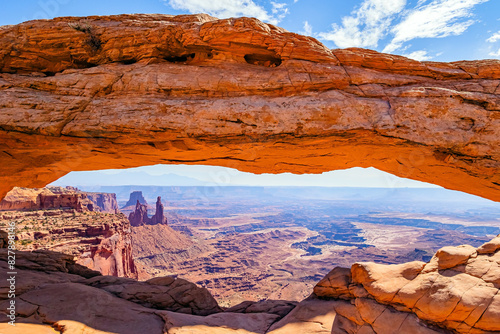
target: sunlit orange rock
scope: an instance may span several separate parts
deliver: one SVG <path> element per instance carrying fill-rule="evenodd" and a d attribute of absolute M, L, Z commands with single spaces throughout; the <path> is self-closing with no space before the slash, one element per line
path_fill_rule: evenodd
<path fill-rule="evenodd" d="M 391 333 L 399 329 L 398 320 L 418 318 L 428 324 L 443 328 L 455 333 L 488 333 L 500 331 L 500 250 L 498 237 L 476 249 L 471 246 L 442 247 L 427 264 L 418 261 L 397 265 L 385 265 L 370 263 L 355 263 L 349 272 L 344 269 L 336 268 L 320 281 L 314 289 L 314 293 L 321 298 L 345 299 L 354 301 L 352 306 L 337 307 L 336 312 L 349 321 L 336 323 L 337 330 L 367 326 L 377 333 Z M 391 328 L 382 329 L 381 324 Z M 354 316 L 360 314 L 359 319 Z"/>
<path fill-rule="evenodd" d="M 500 60 L 465 61 L 450 63 L 422 62 L 362 49 L 330 50 L 312 38 L 301 36 L 250 18 L 216 19 L 206 15 L 119 15 L 104 17 L 70 17 L 27 22 L 14 26 L 0 26 L 0 174 L 0 199 L 14 186 L 41 187 L 71 171 L 134 167 L 155 164 L 200 164 L 225 166 L 256 173 L 315 173 L 352 167 L 374 167 L 400 176 L 432 183 L 500 201 Z"/>

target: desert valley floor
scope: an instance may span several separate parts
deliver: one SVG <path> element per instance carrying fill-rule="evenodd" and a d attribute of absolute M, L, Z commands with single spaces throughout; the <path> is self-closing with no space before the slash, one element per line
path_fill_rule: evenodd
<path fill-rule="evenodd" d="M 244 300 L 276 299 L 300 301 L 309 295 L 314 285 L 335 266 L 348 267 L 359 260 L 390 264 L 419 260 L 428 261 L 436 250 L 444 246 L 467 244 L 478 246 L 500 233 L 500 204 L 465 194 L 441 189 L 412 189 L 288 187 L 181 187 L 121 186 L 84 189 L 116 193 L 120 207 L 126 204 L 132 191 L 142 191 L 149 205 L 149 214 L 153 215 L 156 196 L 162 195 L 169 226 L 162 225 L 133 227 L 134 257 L 152 276 L 176 275 L 208 288 L 222 306 L 232 306 Z M 129 206 L 121 210 L 128 215 L 135 207 Z"/>

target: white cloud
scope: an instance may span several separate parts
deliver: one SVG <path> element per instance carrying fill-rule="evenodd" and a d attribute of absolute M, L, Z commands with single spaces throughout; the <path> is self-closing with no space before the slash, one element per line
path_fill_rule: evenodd
<path fill-rule="evenodd" d="M 303 35 L 310 36 L 312 36 L 312 27 L 307 20 L 306 22 L 305 20 L 303 27 L 303 31 L 298 32 Z"/>
<path fill-rule="evenodd" d="M 341 26 L 334 24 L 332 26 L 333 30 L 329 32 L 319 33 L 318 37 L 325 40 L 333 41 L 337 46 L 342 48 L 349 47 L 377 47 L 379 40 L 385 36 L 396 14 L 400 13 L 404 8 L 406 4 L 406 0 L 364 0 L 360 7 L 353 11 L 350 16 L 343 17 Z"/>
<path fill-rule="evenodd" d="M 490 52 L 489 55 L 494 57 L 496 58 L 500 58 L 500 48 L 498 51 L 494 52 Z"/>
<path fill-rule="evenodd" d="M 500 31 L 498 31 L 486 40 L 488 42 L 493 43 L 499 40 L 500 40 Z"/>
<path fill-rule="evenodd" d="M 271 1 L 272 9 L 271 11 L 276 21 L 277 22 L 272 24 L 276 24 L 280 22 L 289 12 L 286 3 L 282 3 L 272 2 Z"/>
<path fill-rule="evenodd" d="M 179 10 L 186 10 L 192 13 L 206 13 L 219 18 L 247 16 L 254 17 L 260 20 L 273 24 L 278 24 L 288 12 L 286 4 L 282 3 L 271 2 L 272 7 L 271 14 L 264 8 L 258 5 L 252 0 L 169 0 L 163 0 L 173 8 Z"/>
<path fill-rule="evenodd" d="M 433 58 L 429 55 L 428 55 L 427 51 L 421 50 L 417 51 L 415 51 L 408 54 L 403 54 L 403 56 L 419 61 L 423 61 L 432 59 Z"/>
<path fill-rule="evenodd" d="M 383 52 L 392 52 L 402 47 L 403 43 L 416 38 L 440 38 L 452 35 L 460 35 L 475 21 L 471 19 L 473 7 L 490 0 L 435 0 L 430 3 L 409 11 L 405 16 L 400 23 L 395 26 L 392 30 L 394 37 L 390 43 L 384 48 Z"/>

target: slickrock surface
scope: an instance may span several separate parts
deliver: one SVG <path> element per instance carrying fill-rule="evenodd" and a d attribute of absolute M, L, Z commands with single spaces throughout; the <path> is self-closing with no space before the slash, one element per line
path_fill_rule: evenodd
<path fill-rule="evenodd" d="M 37 324 L 47 323 L 62 327 L 61 321 L 73 320 L 92 328 L 115 333 L 162 333 L 163 323 L 160 316 L 154 314 L 159 310 L 167 310 L 192 314 L 209 314 L 221 311 L 216 302 L 207 290 L 179 278 L 167 277 L 158 277 L 145 282 L 139 282 L 133 279 L 108 276 L 102 276 L 98 273 L 75 263 L 69 255 L 46 251 L 25 252 L 17 251 L 16 299 L 17 323 L 29 322 Z M 0 266 L 1 270 L 0 297 L 0 322 L 6 322 L 4 313 L 9 302 L 7 298 L 8 286 L 6 279 L 7 265 L 7 249 L 0 249 Z"/>
<path fill-rule="evenodd" d="M 313 38 L 301 36 L 250 18 L 216 19 L 206 15 L 182 16 L 154 15 L 119 15 L 115 16 L 82 18 L 70 17 L 0 27 L 0 140 L 3 145 L 0 154 L 0 199 L 14 186 L 40 187 L 71 171 L 173 163 L 219 165 L 256 173 L 318 173 L 330 170 L 372 166 L 396 175 L 429 182 L 500 201 L 500 60 L 464 61 L 449 63 L 422 62 L 362 49 L 329 50 Z"/>
<path fill-rule="evenodd" d="M 357 263 L 350 269 L 336 268 L 317 285 L 312 296 L 297 304 L 284 301 L 264 301 L 256 303 L 243 303 L 223 312 L 207 290 L 179 278 L 160 277 L 141 282 L 127 278 L 105 276 L 75 263 L 70 256 L 47 251 L 18 252 L 17 261 L 16 299 L 18 323 L 48 324 L 64 333 L 85 329 L 90 333 L 108 332 L 115 333 L 185 333 L 266 333 L 279 334 L 316 333 L 320 334 L 355 333 L 391 334 L 474 333 L 496 333 L 500 331 L 498 293 L 499 289 L 500 247 L 500 235 L 477 249 L 468 246 L 446 247 L 437 252 L 429 263 L 413 262 L 400 265 L 381 265 L 370 263 Z M 8 284 L 5 278 L 0 276 L 0 312 L 6 309 Z M 7 267 L 7 254 L 4 248 L 0 253 L 0 267 L 3 277 Z M 5 323 L 5 316 L 1 315 L 0 323 Z M 4 324 L 0 324 L 0 329 L 6 328 Z"/>
<path fill-rule="evenodd" d="M 426 322 L 457 333 L 487 333 L 500 332 L 500 236 L 476 249 L 470 246 L 446 247 L 440 249 L 428 263 L 414 262 L 398 265 L 383 265 L 371 263 L 356 263 L 349 269 L 335 268 L 313 289 L 316 295 L 323 298 L 338 298 L 352 301 L 337 309 L 338 316 L 334 327 L 340 332 L 355 333 L 399 333 L 402 328 L 409 328 L 407 323 L 409 318 L 415 325 L 417 317 Z M 405 329 L 405 333 L 422 333 Z"/>
<path fill-rule="evenodd" d="M 86 333 L 90 334 L 105 333 L 135 334 L 140 333 L 156 334 L 163 333 L 265 333 L 270 326 L 284 315 L 283 310 L 288 311 L 294 307 L 286 302 L 273 301 L 253 304 L 243 310 L 222 313 L 216 302 L 206 289 L 197 287 L 193 284 L 179 278 L 161 277 L 142 282 L 127 278 L 105 276 L 75 263 L 70 256 L 49 251 L 17 252 L 16 309 L 16 327 L 13 328 L 6 324 L 5 310 L 9 302 L 7 295 L 9 289 L 5 275 L 7 268 L 7 249 L 0 249 L 0 329 L 5 334 L 20 333 L 53 333 L 52 327 L 61 333 Z"/>

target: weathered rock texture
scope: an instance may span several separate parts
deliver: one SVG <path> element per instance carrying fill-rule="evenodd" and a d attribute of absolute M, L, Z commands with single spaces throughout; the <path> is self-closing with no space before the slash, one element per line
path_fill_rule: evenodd
<path fill-rule="evenodd" d="M 113 213 L 119 213 L 118 202 L 117 204 L 116 194 L 112 193 L 85 192 L 88 198 L 93 202 L 100 212 Z"/>
<path fill-rule="evenodd" d="M 345 268 L 334 268 L 313 290 L 318 297 L 352 300 L 336 310 L 338 315 L 334 327 L 341 333 L 410 333 L 406 324 L 407 319 L 417 317 L 426 322 L 457 333 L 487 333 L 500 332 L 500 237 L 498 237 L 476 249 L 470 246 L 446 247 L 440 249 L 428 263 L 418 261 L 397 265 L 385 265 L 370 263 L 358 263 L 353 265 L 350 270 Z"/>
<path fill-rule="evenodd" d="M 7 210 L 32 210 L 63 209 L 73 209 L 79 212 L 84 212 L 93 211 L 98 208 L 94 204 L 94 202 L 89 199 L 86 194 L 81 192 L 59 187 L 36 188 L 34 189 L 16 187 L 10 191 L 5 198 L 0 201 L 0 211 Z"/>
<path fill-rule="evenodd" d="M 74 209 L 79 212 L 90 211 L 97 211 L 111 213 L 118 213 L 119 211 L 116 198 L 116 194 L 106 193 L 84 192 L 72 187 L 62 187 L 24 188 L 14 187 L 0 202 L 0 211 L 5 210 L 35 210 L 58 209 L 63 208 L 70 209 Z"/>
<path fill-rule="evenodd" d="M 135 211 L 130 213 L 129 219 L 131 226 L 154 225 L 163 224 L 167 224 L 167 220 L 164 214 L 164 207 L 161 201 L 161 197 L 159 195 L 156 203 L 156 211 L 154 215 L 150 218 L 148 217 L 147 210 L 147 204 L 141 204 L 139 200 L 137 200 Z"/>
<path fill-rule="evenodd" d="M 133 257 L 130 223 L 123 214 L 111 214 L 92 211 L 94 203 L 87 198 L 85 194 L 72 189 L 54 187 L 38 189 L 14 188 L 0 204 L 2 208 L 15 208 L 22 211 L 0 211 L 0 228 L 6 228 L 14 221 L 16 228 L 17 247 L 24 250 L 43 249 L 61 252 L 76 257 L 76 262 L 98 271 L 102 274 L 137 278 L 139 274 L 134 262 Z"/>
<path fill-rule="evenodd" d="M 17 252 L 16 299 L 16 325 L 21 327 L 18 332 L 13 332 L 9 326 L 5 314 L 9 301 L 8 297 L 9 285 L 5 278 L 8 266 L 6 249 L 0 249 L 0 330 L 6 333 L 49 333 L 50 325 L 62 333 L 86 333 L 90 334 L 107 333 L 135 334 L 140 333 L 156 334 L 163 333 L 264 333 L 273 322 L 280 318 L 276 313 L 281 303 L 262 303 L 251 312 L 241 313 L 237 311 L 223 313 L 213 298 L 207 290 L 179 278 L 167 277 L 159 277 L 143 282 L 138 282 L 133 279 L 103 276 L 75 263 L 70 256 L 49 251 Z M 198 315 L 210 315 L 204 317 Z"/>
<path fill-rule="evenodd" d="M 313 38 L 301 36 L 250 18 L 215 19 L 206 15 L 185 16 L 151 15 L 120 15 L 116 16 L 79 18 L 70 17 L 0 27 L 0 140 L 3 144 L 0 154 L 0 199 L 14 186 L 43 186 L 70 171 L 130 167 L 162 163 L 221 165 L 259 173 L 315 173 L 352 167 L 375 167 L 399 176 L 429 182 L 500 201 L 500 79 L 500 61 L 490 60 L 447 63 L 420 62 L 401 57 L 359 49 L 329 50 Z"/>

